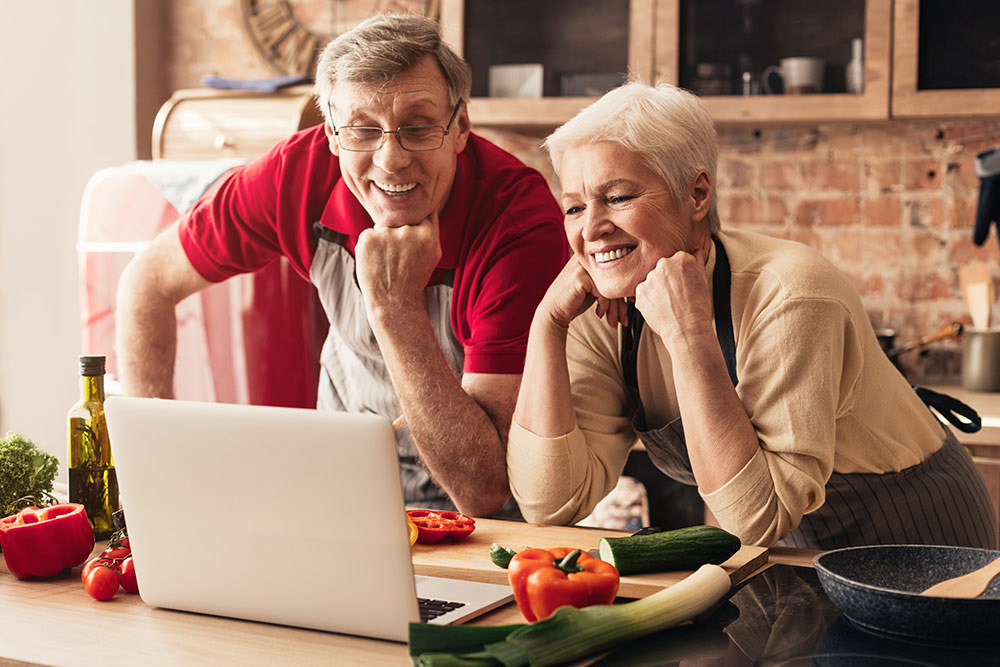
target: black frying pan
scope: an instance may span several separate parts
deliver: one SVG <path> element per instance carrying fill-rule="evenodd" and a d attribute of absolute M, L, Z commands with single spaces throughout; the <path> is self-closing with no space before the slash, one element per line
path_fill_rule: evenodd
<path fill-rule="evenodd" d="M 936 546 L 888 545 L 838 549 L 818 555 L 813 562 L 824 591 L 852 622 L 866 629 L 904 638 L 968 644 L 1000 644 L 1000 578 L 993 581 L 983 596 L 972 600 L 921 596 L 919 592 L 943 580 L 964 574 L 985 565 L 1000 556 L 1000 552 L 983 549 Z"/>

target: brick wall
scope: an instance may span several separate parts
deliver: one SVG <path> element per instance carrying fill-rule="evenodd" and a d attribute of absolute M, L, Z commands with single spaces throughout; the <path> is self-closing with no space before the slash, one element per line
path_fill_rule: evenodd
<path fill-rule="evenodd" d="M 977 152 L 1000 145 L 1000 119 L 985 121 L 916 122 L 900 121 L 861 125 L 841 124 L 794 127 L 729 127 L 720 129 L 720 163 L 717 177 L 723 225 L 744 228 L 805 243 L 819 250 L 856 284 L 874 326 L 897 331 L 897 345 L 938 330 L 953 321 L 971 324 L 958 286 L 957 268 L 974 260 L 985 261 L 996 279 L 1000 272 L 1000 244 L 994 231 L 985 246 L 976 248 L 971 239 L 979 188 L 972 161 Z M 934 343 L 922 352 L 911 352 L 899 358 L 908 376 L 918 382 L 957 381 L 960 366 L 959 341 Z M 481 128 L 481 132 L 544 173 L 556 193 L 559 187 L 544 154 L 538 148 L 539 138 Z"/>

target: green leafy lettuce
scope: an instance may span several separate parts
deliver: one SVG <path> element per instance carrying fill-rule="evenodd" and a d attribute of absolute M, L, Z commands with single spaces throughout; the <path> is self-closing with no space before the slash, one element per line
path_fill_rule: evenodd
<path fill-rule="evenodd" d="M 59 461 L 55 456 L 38 448 L 31 440 L 15 432 L 8 432 L 6 436 L 0 440 L 0 517 L 14 514 L 22 507 L 29 505 L 42 505 L 51 500 L 51 493 L 58 470 Z"/>

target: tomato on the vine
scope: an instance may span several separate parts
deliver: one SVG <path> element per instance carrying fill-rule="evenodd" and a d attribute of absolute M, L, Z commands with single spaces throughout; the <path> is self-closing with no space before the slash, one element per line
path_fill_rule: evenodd
<path fill-rule="evenodd" d="M 108 600 L 114 596 L 120 586 L 119 575 L 111 566 L 103 564 L 98 564 L 89 571 L 84 579 L 84 585 L 87 592 L 92 597 L 97 600 L 102 601 Z"/>
<path fill-rule="evenodd" d="M 131 555 L 131 551 L 129 547 L 123 546 L 116 547 L 109 547 L 103 550 L 100 557 L 107 558 L 124 558 Z"/>
<path fill-rule="evenodd" d="M 101 557 L 95 557 L 86 562 L 81 571 L 81 581 L 86 585 L 87 575 L 95 568 L 101 566 L 109 566 L 112 568 L 117 569 L 117 562 L 109 558 Z"/>
<path fill-rule="evenodd" d="M 122 588 L 129 593 L 139 593 L 133 560 L 130 556 L 122 562 L 120 568 L 120 583 Z"/>

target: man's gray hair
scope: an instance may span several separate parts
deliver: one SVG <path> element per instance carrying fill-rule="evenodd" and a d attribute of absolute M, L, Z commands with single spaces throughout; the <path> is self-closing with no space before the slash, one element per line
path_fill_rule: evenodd
<path fill-rule="evenodd" d="M 611 91 L 584 109 L 549 136 L 542 145 L 548 150 L 554 169 L 558 175 L 564 153 L 569 148 L 600 141 L 613 142 L 638 155 L 645 165 L 665 181 L 676 202 L 680 202 L 682 194 L 689 191 L 694 177 L 701 168 L 707 172 L 712 185 L 710 202 L 705 224 L 713 234 L 720 228 L 715 184 L 718 155 L 717 136 L 713 122 L 698 97 L 689 92 L 668 84 L 652 86 L 638 82 L 630 82 Z"/>
<path fill-rule="evenodd" d="M 339 80 L 369 86 L 381 85 L 412 69 L 427 55 L 434 57 L 440 67 L 449 91 L 449 106 L 453 107 L 461 100 L 469 100 L 471 88 L 471 69 L 442 39 L 437 21 L 417 14 L 378 14 L 365 20 L 351 30 L 332 40 L 325 48 L 318 59 L 314 90 L 319 107 L 327 121 L 333 121 L 328 116 L 328 103 L 335 85 Z"/>

